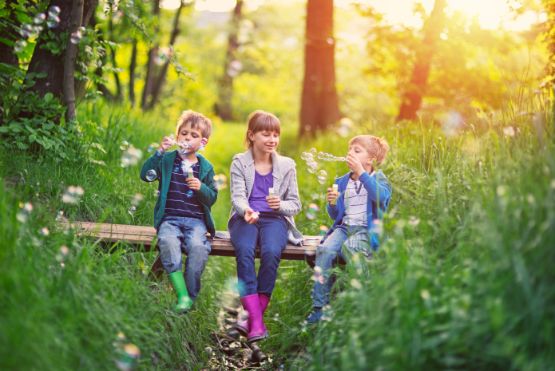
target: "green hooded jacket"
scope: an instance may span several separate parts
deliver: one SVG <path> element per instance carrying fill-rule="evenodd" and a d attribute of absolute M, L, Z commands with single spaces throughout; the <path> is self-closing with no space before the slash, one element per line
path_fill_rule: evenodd
<path fill-rule="evenodd" d="M 145 161 L 141 170 L 140 177 L 143 181 L 150 182 L 146 178 L 147 172 L 152 169 L 156 171 L 157 178 L 150 181 L 159 180 L 159 184 L 158 189 L 160 193 L 154 210 L 154 227 L 158 229 L 163 219 L 165 208 L 172 172 L 174 162 L 177 155 L 177 151 L 173 151 L 162 154 L 156 153 Z M 208 231 L 212 237 L 215 235 L 215 225 L 210 211 L 211 207 L 217 200 L 217 189 L 214 183 L 214 174 L 213 165 L 201 155 L 197 153 L 196 155 L 200 165 L 199 176 L 201 183 L 201 187 L 199 191 L 195 191 L 204 213 L 204 221 Z"/>

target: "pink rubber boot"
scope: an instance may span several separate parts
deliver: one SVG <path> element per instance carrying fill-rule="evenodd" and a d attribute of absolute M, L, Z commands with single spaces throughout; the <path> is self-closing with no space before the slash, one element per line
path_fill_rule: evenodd
<path fill-rule="evenodd" d="M 254 342 L 266 338 L 268 335 L 263 320 L 259 297 L 258 294 L 252 294 L 241 298 L 241 302 L 243 306 L 249 315 L 248 322 L 248 326 L 249 330 L 247 338 L 248 342 Z"/>
<path fill-rule="evenodd" d="M 235 327 L 243 336 L 247 336 L 249 331 L 248 322 L 247 318 L 243 320 L 238 320 L 236 324 L 235 323 Z M 260 293 L 258 293 L 260 304 L 262 314 L 262 318 L 268 306 L 270 299 L 270 297 L 264 294 Z M 265 330 L 267 331 L 266 327 Z"/>

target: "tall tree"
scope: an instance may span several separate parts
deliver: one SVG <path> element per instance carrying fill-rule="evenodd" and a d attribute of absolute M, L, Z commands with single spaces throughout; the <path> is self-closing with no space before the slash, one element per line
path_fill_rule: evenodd
<path fill-rule="evenodd" d="M 153 85 L 154 87 L 156 59 L 158 54 L 159 46 L 159 42 L 155 40 L 149 49 L 148 54 L 148 58 L 146 68 L 146 72 L 145 81 L 142 94 L 141 105 L 141 109 L 146 110 L 147 109 L 148 101 L 152 93 Z M 154 0 L 153 3 L 152 13 L 155 18 L 159 21 L 160 11 L 160 0 Z M 154 31 L 154 38 L 158 37 L 159 31 L 159 26 L 157 22 Z"/>
<path fill-rule="evenodd" d="M 339 119 L 340 115 L 338 100 L 335 84 L 335 63 L 334 59 L 335 45 L 333 30 L 333 0 L 307 0 L 307 8 L 303 88 L 302 92 L 300 116 L 300 136 L 309 136 L 328 128 Z"/>
<path fill-rule="evenodd" d="M 402 94 L 401 102 L 399 112 L 397 117 L 397 121 L 404 120 L 415 120 L 417 117 L 417 113 L 420 108 L 422 102 L 422 98 L 425 93 L 432 59 L 436 50 L 436 45 L 445 22 L 445 14 L 446 0 L 435 0 L 433 10 L 423 26 L 423 38 L 421 46 L 417 49 L 415 62 L 409 84 L 405 88 Z"/>
<path fill-rule="evenodd" d="M 60 22 L 57 27 L 52 30 L 48 33 L 50 36 L 43 32 L 40 36 L 36 46 L 27 71 L 27 79 L 35 79 L 34 83 L 30 89 L 42 97 L 47 93 L 51 93 L 56 97 L 63 99 L 64 64 L 66 48 L 70 42 L 68 35 L 72 21 L 71 17 L 73 1 L 55 0 L 51 0 L 49 7 L 56 6 L 60 8 Z M 81 26 L 87 26 L 91 19 L 97 4 L 97 0 L 84 0 Z M 48 45 L 54 40 L 66 40 L 68 42 L 59 49 L 53 49 Z"/>
<path fill-rule="evenodd" d="M 76 118 L 75 105 L 75 66 L 78 50 L 78 45 L 79 40 L 75 38 L 79 32 L 83 20 L 84 0 L 73 0 L 70 16 L 71 21 L 69 26 L 70 40 L 67 44 L 64 57 L 63 86 L 63 90 L 64 102 L 67 108 L 66 113 L 66 117 L 67 121 L 72 121 Z"/>
<path fill-rule="evenodd" d="M 233 118 L 232 100 L 233 96 L 233 84 L 234 78 L 238 71 L 235 65 L 238 61 L 236 56 L 239 45 L 239 38 L 238 36 L 242 15 L 243 0 L 237 0 L 231 18 L 229 28 L 227 49 L 224 64 L 223 74 L 219 80 L 218 93 L 218 100 L 215 106 L 215 113 L 224 120 L 232 120 Z"/>

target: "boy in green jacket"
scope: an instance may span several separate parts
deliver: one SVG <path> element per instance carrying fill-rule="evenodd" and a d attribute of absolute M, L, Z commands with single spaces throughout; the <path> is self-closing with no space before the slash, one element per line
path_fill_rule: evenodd
<path fill-rule="evenodd" d="M 176 140 L 170 137 L 164 137 L 157 152 L 145 162 L 141 170 L 141 179 L 148 182 L 159 180 L 159 196 L 154 211 L 154 225 L 157 230 L 158 242 L 162 264 L 168 274 L 178 300 L 175 310 L 182 313 L 190 309 L 201 288 L 201 276 L 212 248 L 205 233 L 215 234 L 215 228 L 210 209 L 217 199 L 217 190 L 214 183 L 214 171 L 212 165 L 201 155 L 196 152 L 207 144 L 211 131 L 211 121 L 202 114 L 188 110 L 183 112 L 177 123 L 176 132 Z M 187 254 L 184 275 L 182 271 L 182 250 Z M 165 152 L 175 143 L 180 148 L 170 152 Z"/>

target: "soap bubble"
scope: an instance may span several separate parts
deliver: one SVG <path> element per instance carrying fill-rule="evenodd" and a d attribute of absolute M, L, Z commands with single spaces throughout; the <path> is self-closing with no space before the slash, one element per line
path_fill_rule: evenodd
<path fill-rule="evenodd" d="M 327 226 L 323 225 L 322 224 L 319 228 L 319 234 L 323 236 L 324 235 L 326 235 L 329 230 L 329 228 Z"/>
<path fill-rule="evenodd" d="M 137 164 L 142 157 L 142 152 L 141 150 L 134 147 L 134 146 L 130 145 L 129 148 L 126 149 L 122 155 L 121 162 L 121 166 L 125 168 L 126 167 L 132 166 Z"/>
<path fill-rule="evenodd" d="M 227 186 L 227 177 L 223 174 L 217 174 L 219 175 L 215 175 L 214 178 L 215 185 L 218 190 L 225 189 Z"/>
<path fill-rule="evenodd" d="M 135 368 L 140 357 L 140 350 L 135 344 L 128 343 L 117 349 L 118 357 L 115 362 L 119 370 L 124 371 L 129 371 Z"/>
<path fill-rule="evenodd" d="M 78 186 L 69 186 L 65 191 L 62 197 L 62 202 L 70 204 L 77 204 L 80 200 L 84 193 L 84 191 L 82 187 Z"/>
<path fill-rule="evenodd" d="M 124 151 L 128 149 L 130 145 L 128 141 L 127 140 L 123 140 L 120 144 L 120 150 Z"/>
<path fill-rule="evenodd" d="M 20 209 L 17 214 L 16 218 L 19 222 L 24 223 L 26 222 L 33 209 L 33 205 L 29 202 L 25 203 L 20 203 L 19 205 Z"/>
<path fill-rule="evenodd" d="M 71 33 L 70 37 L 70 41 L 71 43 L 76 45 L 79 44 L 80 41 L 82 37 L 82 33 L 80 29 L 78 29 L 78 30 L 72 33 Z"/>
<path fill-rule="evenodd" d="M 19 40 L 15 43 L 14 47 L 14 51 L 17 53 L 21 52 L 27 45 L 27 42 L 24 40 Z"/>
<path fill-rule="evenodd" d="M 159 148 L 159 144 L 154 142 L 150 144 L 147 149 L 147 152 L 152 153 L 156 151 Z"/>
<path fill-rule="evenodd" d="M 146 172 L 145 177 L 148 182 L 151 182 L 157 179 L 158 177 L 158 175 L 156 171 L 157 170 L 151 169 Z"/>
<path fill-rule="evenodd" d="M 310 203 L 307 210 L 306 215 L 307 219 L 312 220 L 314 220 L 316 217 L 320 209 L 318 205 L 314 203 Z"/>
<path fill-rule="evenodd" d="M 339 125 L 337 131 L 338 134 L 342 137 L 347 137 L 353 126 L 353 123 L 351 119 L 344 117 L 339 121 Z"/>
<path fill-rule="evenodd" d="M 325 170 L 320 170 L 318 173 L 317 178 L 319 183 L 321 184 L 325 184 L 327 181 L 328 174 L 327 173 Z"/>
<path fill-rule="evenodd" d="M 129 207 L 128 212 L 131 216 L 133 216 L 137 209 L 136 206 L 133 205 Z"/>
<path fill-rule="evenodd" d="M 136 193 L 133 197 L 131 203 L 131 204 L 135 206 L 139 205 L 142 200 L 144 199 L 143 195 L 140 193 Z"/>

